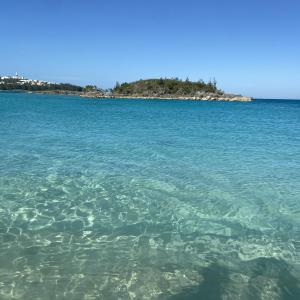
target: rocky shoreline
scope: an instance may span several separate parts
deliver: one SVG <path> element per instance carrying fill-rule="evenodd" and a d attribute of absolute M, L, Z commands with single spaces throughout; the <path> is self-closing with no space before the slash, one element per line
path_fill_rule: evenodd
<path fill-rule="evenodd" d="M 168 95 L 169 96 L 154 96 L 132 95 L 106 95 L 94 93 L 95 94 L 89 94 L 83 93 L 79 96 L 86 98 L 92 98 L 115 99 L 133 99 L 156 100 L 184 100 L 207 101 L 232 101 L 249 102 L 253 100 L 251 99 L 253 98 L 239 95 L 224 94 L 222 95 L 214 94 L 207 94 L 200 96 L 175 96 L 177 95 L 172 96 Z"/>
<path fill-rule="evenodd" d="M 157 96 L 149 97 L 134 95 L 135 96 L 115 95 L 113 96 L 95 97 L 98 98 L 106 98 L 127 99 L 138 99 L 153 100 L 157 99 L 158 100 L 185 100 L 206 101 L 232 101 L 249 102 L 253 100 L 251 97 L 241 96 L 237 95 L 231 96 L 227 96 L 217 95 L 219 96 L 213 95 L 207 95 L 202 97 L 196 96 L 189 96 L 191 97 L 183 96 L 167 96 L 163 97 L 161 96 Z M 83 94 L 82 97 L 86 97 Z"/>
<path fill-rule="evenodd" d="M 108 99 L 136 99 L 153 100 L 157 99 L 158 100 L 184 100 L 207 101 L 226 101 L 230 102 L 234 101 L 245 102 L 249 102 L 253 99 L 250 97 L 240 95 L 230 94 L 203 93 L 203 94 L 195 96 L 176 96 L 178 95 L 154 96 L 132 95 L 109 94 L 105 94 L 99 91 L 81 92 L 67 91 L 55 90 L 51 91 L 49 90 L 47 91 L 38 91 L 33 93 L 46 94 L 57 94 L 71 96 L 79 96 L 85 98 Z"/>

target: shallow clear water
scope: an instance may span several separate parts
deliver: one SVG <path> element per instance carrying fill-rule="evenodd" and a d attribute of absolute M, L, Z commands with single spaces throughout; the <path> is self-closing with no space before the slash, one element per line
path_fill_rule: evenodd
<path fill-rule="evenodd" d="M 196 102 L 191 101 L 99 100 L 17 93 L 0 93 L 0 299 L 182 299 L 300 299 L 300 101 L 256 101 L 248 103 Z"/>

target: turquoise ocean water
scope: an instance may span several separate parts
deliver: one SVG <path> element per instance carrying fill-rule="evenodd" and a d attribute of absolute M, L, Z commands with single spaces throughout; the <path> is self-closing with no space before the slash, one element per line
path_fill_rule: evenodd
<path fill-rule="evenodd" d="M 284 101 L 260 100 L 244 103 L 143 100 L 100 100 L 19 93 L 0 93 L 0 299 L 72 299 L 168 299 L 300 299 L 300 101 Z"/>

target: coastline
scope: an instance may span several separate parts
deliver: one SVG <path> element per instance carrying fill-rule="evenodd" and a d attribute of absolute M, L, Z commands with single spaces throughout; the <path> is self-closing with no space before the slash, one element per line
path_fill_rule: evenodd
<path fill-rule="evenodd" d="M 249 102 L 253 100 L 253 98 L 244 96 L 224 97 L 221 96 L 217 97 L 213 97 L 209 96 L 205 97 L 196 97 L 190 96 L 192 97 L 182 96 L 173 96 L 169 97 L 155 96 L 146 96 L 148 97 L 142 96 L 129 96 L 116 95 L 112 96 L 103 96 L 98 98 L 102 98 L 129 99 L 133 99 L 154 100 L 184 100 L 205 101 L 226 101 L 230 102 L 232 101 L 245 102 Z M 82 95 L 81 97 L 87 97 L 83 95 Z"/>
<path fill-rule="evenodd" d="M 27 79 L 16 74 L 16 76 L 8 76 L 0 77 L 0 90 L 8 90 L 23 91 L 29 93 L 79 96 L 86 98 L 119 99 L 140 99 L 151 100 L 155 99 L 164 100 L 183 100 L 206 101 L 232 101 L 249 102 L 253 98 L 237 94 L 227 93 L 218 88 L 215 80 L 206 82 L 202 80 L 195 82 L 188 80 L 188 78 L 184 81 L 177 78 L 162 78 L 142 79 L 135 81 L 129 83 L 125 82 L 121 84 L 117 82 L 115 87 L 110 89 L 101 89 L 94 85 L 79 86 L 68 83 L 53 83 L 41 80 Z"/>
<path fill-rule="evenodd" d="M 183 100 L 206 101 L 220 101 L 235 102 L 233 101 L 242 102 L 250 102 L 254 98 L 245 96 L 228 94 L 222 94 L 206 93 L 202 96 L 179 96 L 175 95 L 159 96 L 154 96 L 132 95 L 125 95 L 111 94 L 107 95 L 100 92 L 83 92 L 61 91 L 54 90 L 52 91 L 35 91 L 32 93 L 41 94 L 51 94 L 73 96 L 79 96 L 83 98 L 107 99 L 132 99 L 155 100 Z"/>
<path fill-rule="evenodd" d="M 135 100 L 133 99 L 148 100 L 182 100 L 205 101 L 214 101 L 237 102 L 250 102 L 254 100 L 254 98 L 240 95 L 227 94 L 223 94 L 206 93 L 201 96 L 181 96 L 173 95 L 159 96 L 155 96 L 131 95 L 109 94 L 104 94 L 100 92 L 84 92 L 70 91 L 56 90 L 34 91 L 20 90 L 0 90 L 0 92 L 17 92 L 22 93 L 22 92 L 30 94 L 42 94 L 55 95 L 74 96 L 78 96 L 83 98 L 106 99 L 130 99 Z"/>

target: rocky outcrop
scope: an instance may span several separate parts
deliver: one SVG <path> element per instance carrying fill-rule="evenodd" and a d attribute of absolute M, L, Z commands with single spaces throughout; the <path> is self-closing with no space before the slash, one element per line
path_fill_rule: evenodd
<path fill-rule="evenodd" d="M 161 96 L 159 95 L 147 96 L 135 94 L 134 95 L 106 94 L 100 91 L 95 91 L 81 92 L 69 91 L 52 90 L 48 91 L 39 91 L 35 93 L 50 94 L 59 94 L 73 96 L 79 96 L 85 98 L 89 98 L 112 99 L 142 99 L 149 100 L 153 99 L 168 100 L 185 100 L 208 101 L 232 101 L 249 102 L 253 98 L 244 96 L 231 94 L 205 93 L 198 94 L 195 96 L 187 96 L 167 95 Z"/>
<path fill-rule="evenodd" d="M 146 96 L 148 97 L 137 95 L 133 95 L 127 96 L 129 95 L 106 95 L 98 97 L 92 97 L 95 98 L 104 98 L 123 99 L 143 99 L 148 100 L 146 99 L 152 100 L 150 99 L 169 100 L 185 100 L 206 101 L 234 101 L 247 102 L 252 101 L 252 98 L 250 97 L 243 96 L 239 95 L 217 94 L 210 93 L 206 93 L 202 95 L 192 96 L 178 96 L 174 95 L 174 96 L 170 95 L 164 96 L 150 96 L 152 97 Z M 85 97 L 85 94 L 81 96 Z"/>
<path fill-rule="evenodd" d="M 196 82 L 193 82 L 188 79 L 184 81 L 177 78 L 161 78 L 159 79 L 143 79 L 129 83 L 126 82 L 121 84 L 117 83 L 115 87 L 111 91 L 111 96 L 117 98 L 131 98 L 154 99 L 166 99 L 199 100 L 231 101 L 251 101 L 251 97 L 246 97 L 239 95 L 228 94 L 217 88 L 216 81 L 205 82 L 201 80 Z"/>

